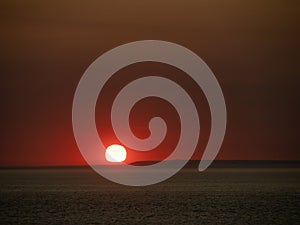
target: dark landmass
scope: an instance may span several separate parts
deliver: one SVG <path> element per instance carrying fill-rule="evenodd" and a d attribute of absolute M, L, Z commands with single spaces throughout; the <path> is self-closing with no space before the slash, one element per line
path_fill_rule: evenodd
<path fill-rule="evenodd" d="M 210 168 L 300 168 L 300 161 L 298 160 L 246 160 L 214 160 L 210 166 Z M 144 166 L 154 164 L 158 162 L 159 161 L 141 161 L 137 162 L 131 163 L 131 165 L 140 166 Z M 198 166 L 200 162 L 199 160 L 190 160 L 185 166 L 184 168 L 198 168 Z M 176 161 L 175 159 L 174 162 Z"/>

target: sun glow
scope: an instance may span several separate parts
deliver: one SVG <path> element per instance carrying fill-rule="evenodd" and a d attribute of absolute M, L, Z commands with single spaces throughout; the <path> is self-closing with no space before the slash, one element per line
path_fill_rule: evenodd
<path fill-rule="evenodd" d="M 110 162 L 122 162 L 126 159 L 127 153 L 126 149 L 121 145 L 113 144 L 115 145 L 111 145 L 106 149 L 105 156 L 106 160 Z"/>

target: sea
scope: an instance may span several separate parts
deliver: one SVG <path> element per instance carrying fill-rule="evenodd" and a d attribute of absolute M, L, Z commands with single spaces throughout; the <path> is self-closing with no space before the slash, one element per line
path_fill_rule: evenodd
<path fill-rule="evenodd" d="M 196 168 L 190 167 L 185 168 L 169 179 L 160 183 L 143 187 L 134 187 L 117 184 L 107 180 L 88 167 L 57 167 L 23 168 L 0 168 L 0 224 L 73 224 L 165 224 L 239 224 L 243 225 L 250 224 L 266 224 L 295 225 L 300 224 L 300 168 L 296 166 L 222 166 L 210 168 L 203 172 L 198 172 Z"/>

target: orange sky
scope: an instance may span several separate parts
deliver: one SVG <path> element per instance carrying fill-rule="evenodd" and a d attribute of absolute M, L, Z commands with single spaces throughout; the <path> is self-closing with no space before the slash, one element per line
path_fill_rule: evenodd
<path fill-rule="evenodd" d="M 72 101 L 76 86 L 83 73 L 92 61 L 109 49 L 128 42 L 147 39 L 156 39 L 174 42 L 184 46 L 195 52 L 210 66 L 222 87 L 227 105 L 228 115 L 228 127 L 223 146 L 217 159 L 300 159 L 298 139 L 299 135 L 299 58 L 299 30 L 300 4 L 295 1 L 162 1 L 76 1 L 47 2 L 43 1 L 4 1 L 0 2 L 1 46 L 1 97 L 2 101 L 1 120 L 0 166 L 41 165 L 80 165 L 85 163 L 78 150 L 73 136 L 71 119 Z M 194 158 L 200 158 L 209 130 L 209 114 L 205 106 L 205 99 L 199 95 L 195 97 L 199 102 L 204 119 L 203 135 Z M 103 118 L 100 112 L 96 118 L 100 126 Z M 168 153 L 162 153 L 158 151 L 152 156 L 162 157 Z M 176 131 L 169 134 L 173 141 L 176 136 Z M 168 144 L 160 147 L 169 149 Z M 168 109 L 164 110 L 159 113 L 164 114 Z"/>

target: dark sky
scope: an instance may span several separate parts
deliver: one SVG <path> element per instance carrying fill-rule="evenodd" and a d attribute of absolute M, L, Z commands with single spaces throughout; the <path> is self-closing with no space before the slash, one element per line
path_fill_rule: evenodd
<path fill-rule="evenodd" d="M 299 27 L 300 15 L 300 1 L 196 1 L 75 1 L 10 1 L 6 0 L 0 2 L 1 46 L 1 123 L 0 166 L 43 165 L 80 165 L 85 163 L 77 147 L 73 136 L 71 118 L 73 96 L 77 85 L 86 68 L 101 54 L 116 46 L 133 41 L 149 39 L 163 40 L 177 43 L 190 49 L 196 53 L 210 66 L 222 88 L 228 109 L 228 125 L 224 143 L 216 159 L 246 159 L 300 160 L 299 145 L 299 87 L 300 83 L 299 50 L 300 31 Z M 196 100 L 200 102 L 198 106 L 204 117 L 203 137 L 193 158 L 200 158 L 209 130 L 209 111 L 203 109 L 206 103 L 199 91 L 190 90 Z M 147 159 L 165 157 L 173 144 L 162 146 Z M 152 64 L 139 66 L 142 72 L 175 69 Z M 174 128 L 179 126 L 174 113 L 169 125 L 174 131 L 169 135 L 170 140 L 175 140 L 179 133 Z M 101 107 L 97 105 L 97 121 L 100 127 L 104 117 Z M 165 114 L 171 107 L 167 106 L 160 112 L 154 112 L 152 106 L 147 115 Z M 164 103 L 148 98 L 148 105 L 159 105 Z M 193 84 L 183 81 L 178 74 L 178 80 L 193 89 Z M 112 80 L 112 87 L 118 87 L 117 83 Z M 104 134 L 109 138 L 109 129 Z"/>

